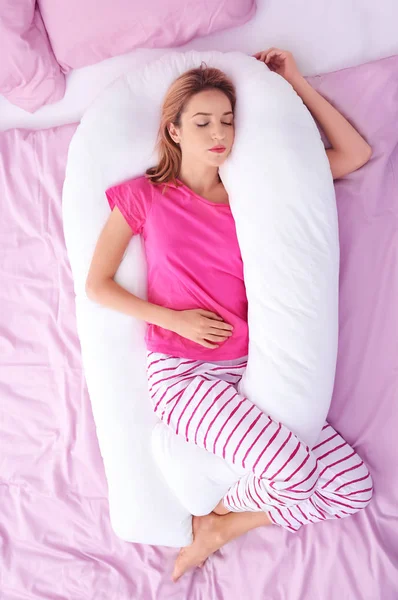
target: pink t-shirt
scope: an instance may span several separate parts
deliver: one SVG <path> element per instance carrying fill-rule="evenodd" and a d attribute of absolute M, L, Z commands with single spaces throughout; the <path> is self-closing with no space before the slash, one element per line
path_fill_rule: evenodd
<path fill-rule="evenodd" d="M 206 348 L 175 333 L 152 324 L 148 324 L 145 340 L 148 350 L 195 360 L 225 360 L 239 358 L 248 355 L 247 299 L 243 276 L 243 265 L 236 232 L 235 223 L 229 206 L 212 202 L 198 195 L 179 180 L 179 186 L 170 183 L 162 195 L 163 185 L 155 186 L 143 175 L 110 188 L 105 192 L 111 209 L 117 206 L 135 234 L 143 234 L 148 271 L 148 302 L 176 310 L 203 309 L 216 313 L 234 328 L 233 335 L 215 349 Z"/>

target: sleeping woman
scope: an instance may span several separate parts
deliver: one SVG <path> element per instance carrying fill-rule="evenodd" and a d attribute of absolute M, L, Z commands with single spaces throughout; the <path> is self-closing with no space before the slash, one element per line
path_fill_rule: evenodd
<path fill-rule="evenodd" d="M 86 282 L 86 294 L 94 301 L 147 322 L 146 334 L 148 387 L 155 414 L 179 436 L 247 470 L 247 474 L 232 486 L 209 515 L 193 517 L 193 543 L 179 552 L 172 577 L 175 582 L 189 567 L 202 566 L 207 557 L 233 538 L 259 526 L 283 527 L 292 532 L 307 524 L 351 515 L 366 507 L 372 496 L 372 479 L 362 459 L 329 424 L 325 423 L 317 444 L 311 449 L 281 423 L 274 421 L 238 392 L 237 387 L 247 363 L 248 345 L 247 300 L 243 275 L 243 265 L 227 193 L 219 176 L 219 168 L 230 154 L 234 140 L 234 116 L 236 96 L 233 84 L 222 71 L 202 66 L 183 73 L 170 87 L 163 102 L 157 145 L 160 161 L 143 175 L 111 187 L 106 193 L 112 211 L 99 237 Z M 300 73 L 290 52 L 272 48 L 253 56 L 289 82 L 324 130 L 331 144 L 326 152 L 334 180 L 364 166 L 371 156 L 371 147 L 338 111 L 313 89 Z M 143 235 L 147 261 L 148 302 L 136 297 L 117 284 L 114 278 L 132 235 Z"/>

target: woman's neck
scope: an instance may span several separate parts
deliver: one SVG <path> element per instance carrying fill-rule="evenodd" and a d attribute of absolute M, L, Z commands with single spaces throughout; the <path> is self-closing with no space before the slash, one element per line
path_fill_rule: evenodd
<path fill-rule="evenodd" d="M 218 168 L 210 168 L 206 166 L 202 169 L 199 164 L 193 167 L 182 164 L 179 173 L 178 178 L 188 187 L 198 194 L 205 197 L 213 191 L 220 183 L 220 178 L 218 172 Z"/>

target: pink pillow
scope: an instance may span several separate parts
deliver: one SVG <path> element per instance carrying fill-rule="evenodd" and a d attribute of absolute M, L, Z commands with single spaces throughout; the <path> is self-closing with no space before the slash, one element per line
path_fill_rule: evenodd
<path fill-rule="evenodd" d="M 256 10 L 255 0 L 208 0 L 204 2 L 198 0 L 38 0 L 42 16 L 57 60 L 65 71 L 94 63 L 113 56 L 123 54 L 137 47 L 154 48 L 179 46 L 196 37 L 203 36 L 216 31 L 241 25 L 253 17 Z"/>
<path fill-rule="evenodd" d="M 65 90 L 65 79 L 53 54 L 38 8 L 35 8 L 35 0 L 0 0 L 0 94 L 4 95 L 8 100 L 29 112 L 33 112 L 44 104 L 58 101 L 63 97 Z"/>

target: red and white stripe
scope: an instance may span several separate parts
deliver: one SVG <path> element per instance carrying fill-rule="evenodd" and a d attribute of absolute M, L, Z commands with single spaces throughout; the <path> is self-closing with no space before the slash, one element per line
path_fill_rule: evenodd
<path fill-rule="evenodd" d="M 270 507 L 262 493 L 262 482 L 251 473 L 246 475 L 230 488 L 223 500 L 224 504 L 233 511 L 254 511 L 263 510 L 267 512 L 273 522 L 286 528 L 291 531 L 297 531 L 303 524 L 314 523 L 333 518 L 343 518 L 357 512 L 368 505 L 371 499 L 373 490 L 371 477 L 365 465 L 358 455 L 329 424 L 325 424 L 318 441 L 312 450 L 317 460 L 319 473 L 318 478 L 314 492 L 308 499 L 298 503 Z"/>
<path fill-rule="evenodd" d="M 223 502 L 231 511 L 267 511 L 273 522 L 294 532 L 303 524 L 347 516 L 366 506 L 372 495 L 372 482 L 366 466 L 356 453 L 329 424 L 325 424 L 318 442 L 312 451 L 282 424 L 273 420 L 236 390 L 247 364 L 246 359 L 238 359 L 232 364 L 223 365 L 172 357 L 149 351 L 147 366 L 149 390 L 155 412 L 175 433 L 231 463 L 250 470 L 225 495 Z"/>

